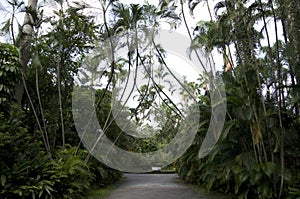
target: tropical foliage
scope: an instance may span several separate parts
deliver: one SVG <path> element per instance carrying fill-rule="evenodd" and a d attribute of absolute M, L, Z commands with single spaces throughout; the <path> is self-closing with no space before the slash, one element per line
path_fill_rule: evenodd
<path fill-rule="evenodd" d="M 95 92 L 95 105 L 97 118 L 107 137 L 118 146 L 128 151 L 141 153 L 152 152 L 165 147 L 178 132 L 180 122 L 185 120 L 185 106 L 174 102 L 172 97 L 176 92 L 187 93 L 183 100 L 189 101 L 188 96 L 192 95 L 201 112 L 198 131 L 192 145 L 175 164 L 176 171 L 185 181 L 227 194 L 232 198 L 300 198 L 299 156 L 300 108 L 299 84 L 300 80 L 300 9 L 299 1 L 285 0 L 237 0 L 213 2 L 213 7 L 210 1 L 160 0 L 157 7 L 149 3 L 133 4 L 125 4 L 118 1 L 100 0 L 94 6 L 85 3 L 54 0 L 45 5 L 35 0 L 28 0 L 27 4 L 17 0 L 9 0 L 7 6 L 0 4 L 1 15 L 6 18 L 1 29 L 1 35 L 6 36 L 7 42 L 0 45 L 0 198 L 82 198 L 93 186 L 104 187 L 120 179 L 121 173 L 102 165 L 85 150 L 76 130 L 72 113 L 72 91 L 77 86 L 87 87 Z M 206 157 L 199 156 L 199 151 L 208 130 L 213 111 L 214 86 L 210 81 L 212 71 L 205 71 L 196 81 L 190 82 L 186 79 L 181 83 L 166 64 L 167 51 L 146 38 L 155 33 L 166 24 L 173 31 L 182 25 L 187 29 L 191 47 L 185 51 L 192 53 L 199 50 L 205 53 L 218 52 L 223 56 L 224 62 L 222 69 L 215 74 L 215 78 L 222 78 L 226 93 L 227 108 L 225 123 L 219 140 Z M 188 24 L 187 16 L 197 16 L 197 8 L 205 4 L 211 19 L 199 21 L 195 24 Z M 150 133 L 154 130 L 160 133 L 144 139 L 127 134 L 123 127 L 129 125 L 131 130 L 136 126 L 142 126 L 142 132 Z M 134 84 L 130 94 L 135 103 L 122 103 L 131 101 L 122 88 L 129 87 L 129 76 L 134 73 Z M 116 52 L 125 47 L 129 50 L 123 57 L 116 57 Z M 182 87 L 180 91 L 167 78 L 173 77 Z M 20 12 L 25 14 L 23 25 L 18 19 Z M 144 84 L 136 85 L 137 78 L 144 79 Z M 53 12 L 46 14 L 46 7 L 52 6 Z M 155 123 L 157 127 L 153 128 L 148 123 Z M 185 12 L 187 7 L 191 13 Z"/>
<path fill-rule="evenodd" d="M 226 86 L 227 104 L 227 120 L 220 140 L 208 156 L 199 160 L 197 154 L 202 139 L 201 132 L 206 129 L 199 130 L 199 139 L 178 163 L 178 171 L 181 176 L 188 181 L 205 186 L 209 189 L 213 189 L 234 195 L 239 198 L 292 198 L 297 197 L 299 180 L 299 161 L 294 152 L 299 150 L 290 146 L 297 146 L 296 142 L 299 138 L 299 112 L 298 108 L 299 98 L 299 89 L 296 70 L 299 59 L 295 62 L 294 57 L 299 57 L 288 49 L 295 44 L 295 36 L 299 31 L 287 33 L 289 28 L 288 24 L 296 22 L 283 16 L 278 13 L 285 13 L 288 3 L 281 1 L 220 1 L 214 6 L 216 20 L 207 22 L 201 20 L 196 27 L 193 42 L 204 46 L 206 51 L 210 51 L 215 48 L 222 52 L 224 57 L 224 72 L 222 76 Z M 254 26 L 258 23 L 263 24 L 260 30 Z M 284 36 L 280 36 L 280 23 Z M 268 25 L 273 22 L 274 30 Z M 270 37 L 275 34 L 275 38 L 272 42 Z M 267 45 L 263 45 L 263 39 L 267 41 Z M 226 9 L 222 12 L 218 12 L 222 8 Z M 206 117 L 211 117 L 208 112 Z"/>

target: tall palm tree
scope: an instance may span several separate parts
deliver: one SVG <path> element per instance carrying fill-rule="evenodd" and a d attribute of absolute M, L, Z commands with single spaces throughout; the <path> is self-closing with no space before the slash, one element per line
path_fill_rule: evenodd
<path fill-rule="evenodd" d="M 25 70 L 26 72 L 28 63 L 31 57 L 31 52 L 30 50 L 33 32 L 33 30 L 35 22 L 34 20 L 36 19 L 34 15 L 37 11 L 37 6 L 38 0 L 28 0 L 28 2 L 26 8 L 27 11 L 25 15 L 23 25 L 22 23 L 21 28 L 17 37 L 15 40 L 15 45 L 19 48 L 20 52 L 20 62 L 24 72 Z M 18 103 L 21 104 L 24 91 L 24 85 L 20 84 L 16 85 L 15 93 L 15 97 Z"/>
<path fill-rule="evenodd" d="M 15 85 L 15 98 L 19 105 L 21 105 L 24 91 L 25 90 L 33 112 L 39 129 L 42 135 L 43 141 L 47 152 L 50 153 L 50 148 L 47 133 L 43 131 L 42 125 L 40 123 L 37 114 L 27 87 L 24 74 L 27 70 L 29 61 L 32 57 L 31 47 L 34 28 L 38 21 L 37 14 L 37 6 L 38 0 L 28 0 L 27 4 L 25 8 L 23 8 L 24 2 L 20 2 L 17 0 L 7 2 L 12 6 L 13 10 L 11 14 L 11 18 L 6 23 L 8 28 L 10 27 L 13 43 L 15 45 L 18 47 L 20 54 L 19 60 L 22 67 L 21 73 L 22 75 L 22 82 Z M 25 12 L 24 22 L 21 26 L 17 20 L 19 28 L 18 36 L 15 39 L 14 27 L 14 23 L 15 17 L 18 11 Z M 0 8 L 3 10 L 2 4 L 0 4 Z"/>

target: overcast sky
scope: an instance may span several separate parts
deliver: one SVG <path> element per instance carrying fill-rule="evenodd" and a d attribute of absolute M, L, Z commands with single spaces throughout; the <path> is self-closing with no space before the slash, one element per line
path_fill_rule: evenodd
<path fill-rule="evenodd" d="M 174 55 L 167 57 L 166 62 L 170 65 L 180 74 L 187 76 L 189 80 L 194 80 L 199 76 L 195 70 L 193 65 L 192 67 L 186 60 Z M 188 8 L 186 3 L 184 9 L 186 14 L 188 26 L 192 29 L 198 21 L 203 20 L 210 20 L 210 16 L 206 5 L 204 1 L 195 8 L 194 13 L 194 17 L 190 16 Z M 223 62 L 222 54 L 221 56 L 215 49 L 212 53 L 215 63 L 217 70 L 222 70 Z M 275 38 L 274 30 L 274 23 L 269 21 L 269 28 L 271 44 L 275 42 Z M 186 28 L 183 22 L 182 25 L 175 31 L 181 34 L 188 36 Z M 120 0 L 120 2 L 127 4 L 135 3 L 136 4 L 140 4 L 143 0 Z M 83 0 L 91 4 L 95 6 L 95 7 L 99 7 L 99 0 Z M 5 13 L 0 11 L 0 23 L 4 20 L 9 18 L 10 14 L 4 15 Z M 42 4 L 49 4 L 50 2 L 52 8 L 55 7 L 55 2 L 47 0 L 43 1 L 40 0 L 39 3 Z M 213 12 L 214 5 L 219 1 L 216 0 L 209 0 L 209 5 L 212 12 Z M 21 13 L 17 15 L 17 19 L 22 25 L 23 21 L 24 14 Z M 44 12 L 48 15 L 52 15 L 53 10 L 47 6 Z M 159 0 L 149 0 L 148 2 L 149 4 L 158 5 Z M 7 7 L 8 10 L 12 9 L 7 5 L 6 0 L 1 0 L 1 4 Z M 263 26 L 263 22 L 256 24 L 257 29 L 261 29 Z M 0 37 L 0 42 L 6 42 L 5 38 Z M 263 45 L 267 45 L 267 40 L 265 39 L 262 43 Z M 282 29 L 280 24 L 278 24 L 279 28 L 279 31 L 283 30 Z M 98 20 L 101 20 L 101 15 L 98 14 Z M 95 10 L 91 12 L 97 13 L 99 11 Z M 279 36 L 280 37 L 282 36 L 282 32 L 280 32 Z M 77 0 L 69 0 L 69 2 L 75 1 Z M 24 1 L 27 3 L 27 0 Z M 167 26 L 164 28 L 168 28 Z"/>

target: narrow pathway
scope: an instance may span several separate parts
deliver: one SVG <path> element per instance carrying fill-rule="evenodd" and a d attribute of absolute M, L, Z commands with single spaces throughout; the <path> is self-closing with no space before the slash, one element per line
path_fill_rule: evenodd
<path fill-rule="evenodd" d="M 119 186 L 119 187 L 108 196 L 107 199 L 207 199 L 205 196 L 195 192 L 183 184 L 180 180 L 177 174 L 125 174 L 125 180 Z"/>

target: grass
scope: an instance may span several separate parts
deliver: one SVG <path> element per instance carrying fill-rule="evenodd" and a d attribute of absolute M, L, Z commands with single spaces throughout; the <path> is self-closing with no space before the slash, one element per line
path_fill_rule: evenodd
<path fill-rule="evenodd" d="M 200 193 L 205 197 L 209 199 L 226 199 L 230 197 L 227 195 L 225 195 L 221 193 L 213 191 L 208 191 L 203 187 L 198 185 L 194 185 L 185 183 L 185 185 L 186 185 L 194 191 L 198 193 Z"/>
<path fill-rule="evenodd" d="M 112 185 L 110 186 L 108 186 L 104 188 L 100 188 L 92 190 L 88 195 L 86 198 L 87 199 L 103 199 L 107 197 L 116 187 Z"/>
<path fill-rule="evenodd" d="M 188 187 L 195 192 L 200 193 L 204 197 L 208 199 L 224 199 L 231 198 L 227 195 L 223 194 L 219 192 L 213 191 L 208 191 L 203 187 L 199 185 L 196 185 L 185 182 L 181 179 L 179 179 L 181 178 L 177 179 L 179 183 L 183 184 Z"/>
<path fill-rule="evenodd" d="M 104 199 L 110 195 L 110 193 L 116 189 L 119 183 L 121 183 L 124 179 L 124 177 L 122 177 L 119 181 L 114 184 L 110 185 L 109 185 L 106 187 L 95 187 L 90 190 L 92 191 L 90 191 L 85 199 Z"/>
<path fill-rule="evenodd" d="M 108 186 L 104 188 L 99 188 L 91 190 L 91 192 L 87 195 L 86 199 L 103 199 L 107 197 L 116 187 L 112 185 Z"/>
<path fill-rule="evenodd" d="M 213 191 L 208 191 L 204 188 L 199 186 L 193 186 L 192 189 L 196 192 L 203 194 L 206 198 L 213 199 L 226 199 L 230 197 L 228 195 L 224 195 L 224 194 Z"/>

